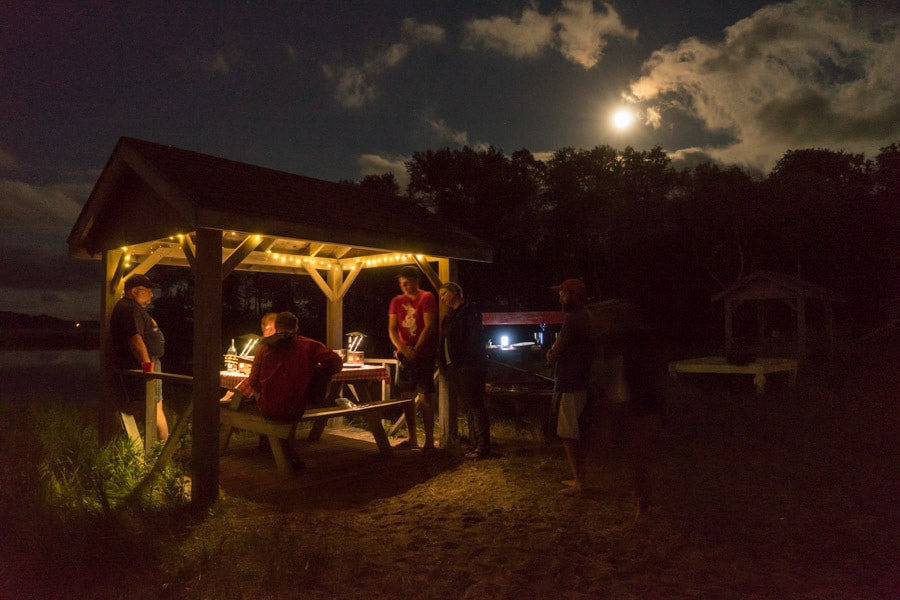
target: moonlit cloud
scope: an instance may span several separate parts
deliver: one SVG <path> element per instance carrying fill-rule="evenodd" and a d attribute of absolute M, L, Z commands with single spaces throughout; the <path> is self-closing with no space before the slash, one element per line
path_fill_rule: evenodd
<path fill-rule="evenodd" d="M 719 160 L 768 171 L 788 148 L 823 147 L 873 154 L 900 135 L 900 22 L 896 15 L 875 15 L 841 0 L 798 0 L 792 3 L 768 6 L 725 29 L 724 41 L 713 43 L 691 38 L 653 53 L 630 90 L 631 97 L 661 114 L 660 124 L 680 112 L 699 119 L 707 130 L 727 135 L 732 140 L 727 145 L 702 149 Z"/>
<path fill-rule="evenodd" d="M 91 186 L 86 184 L 61 184 L 46 186 L 34 186 L 21 181 L 7 180 L 0 180 L 0 198 L 4 198 L 0 205 L 0 221 L 5 222 L 5 237 L 7 242 L 14 240 L 20 235 L 33 236 L 35 231 L 40 231 L 43 236 L 65 240 L 85 201 L 90 194 Z"/>
<path fill-rule="evenodd" d="M 614 9 L 604 2 L 602 9 L 596 9 L 592 0 L 563 0 L 561 9 L 549 15 L 541 15 L 534 4 L 524 9 L 518 18 L 497 16 L 486 19 L 472 19 L 463 24 L 464 36 L 462 46 L 467 49 L 487 48 L 518 58 L 535 57 L 548 48 L 556 50 L 568 60 L 587 69 L 594 67 L 600 60 L 610 37 L 636 38 L 638 32 L 625 26 Z"/>
<path fill-rule="evenodd" d="M 200 70 L 210 76 L 227 76 L 231 70 L 231 62 L 225 51 L 218 50 L 216 51 L 209 51 L 201 53 L 196 59 L 196 65 Z"/>
<path fill-rule="evenodd" d="M 442 140 L 449 140 L 461 146 L 465 146 L 469 144 L 468 136 L 467 132 L 454 130 L 442 119 L 427 119 L 427 124 L 432 131 Z"/>
<path fill-rule="evenodd" d="M 439 25 L 418 22 L 415 18 L 405 18 L 401 24 L 401 30 L 402 36 L 405 42 L 411 45 L 438 44 L 443 42 L 445 38 L 445 30 Z"/>
<path fill-rule="evenodd" d="M 497 16 L 486 19 L 473 19 L 463 24 L 464 36 L 462 47 L 468 49 L 475 49 L 479 47 L 495 50 L 516 58 L 535 57 L 553 42 L 553 19 L 542 15 L 532 6 L 523 10 L 521 15 L 516 19 L 503 16 Z"/>
<path fill-rule="evenodd" d="M 362 177 L 370 175 L 380 175 L 388 173 L 392 173 L 401 190 L 405 189 L 409 183 L 409 176 L 406 167 L 406 162 L 411 158 L 404 156 L 391 156 L 387 157 L 374 154 L 363 154 L 358 159 L 358 163 L 360 167 L 360 173 Z"/>
<path fill-rule="evenodd" d="M 7 152 L 0 148 L 0 169 L 7 170 L 11 171 L 20 169 L 22 166 L 19 160 L 13 155 Z"/>
<path fill-rule="evenodd" d="M 360 65 L 323 65 L 322 70 L 327 80 L 332 84 L 334 97 L 344 108 L 360 108 L 375 99 L 380 92 L 375 81 L 379 75 L 395 67 L 403 61 L 414 46 L 441 43 L 446 35 L 442 27 L 436 25 L 420 23 L 414 19 L 408 18 L 401 22 L 401 41 L 390 45 L 367 59 Z"/>
<path fill-rule="evenodd" d="M 290 63 L 293 64 L 297 62 L 298 56 L 296 46 L 287 42 L 284 46 L 285 52 Z"/>
<path fill-rule="evenodd" d="M 62 184 L 46 186 L 34 186 L 20 181 L 0 180 L 0 219 L 4 224 L 4 240 L 0 250 L 0 309 L 31 314 L 51 314 L 68 318 L 96 318 L 95 310 L 85 310 L 84 306 L 92 306 L 96 301 L 101 270 L 99 261 L 76 261 L 68 258 L 66 239 L 91 189 L 88 184 Z"/>
<path fill-rule="evenodd" d="M 633 39 L 637 37 L 637 31 L 628 28 L 622 24 L 618 14 L 609 4 L 604 4 L 605 11 L 596 11 L 591 0 L 564 0 L 563 9 L 556 17 L 558 25 L 558 49 L 567 59 L 588 69 L 596 65 L 599 61 L 610 37 Z"/>

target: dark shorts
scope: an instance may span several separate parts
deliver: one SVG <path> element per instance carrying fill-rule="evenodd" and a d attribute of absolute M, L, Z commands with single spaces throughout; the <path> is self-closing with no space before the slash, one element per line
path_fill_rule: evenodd
<path fill-rule="evenodd" d="M 401 360 L 399 364 L 399 386 L 401 391 L 413 391 L 424 394 L 431 394 L 435 392 L 434 379 L 434 373 L 435 371 L 434 356 L 425 358 L 417 358 L 413 360 Z"/>

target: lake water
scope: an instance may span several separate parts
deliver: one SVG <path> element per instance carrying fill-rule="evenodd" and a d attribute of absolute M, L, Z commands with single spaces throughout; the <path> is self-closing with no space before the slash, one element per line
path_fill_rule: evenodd
<path fill-rule="evenodd" d="M 50 403 L 54 402 L 77 403 L 95 400 L 99 387 L 99 350 L 13 350 L 0 352 L 0 401 L 5 402 Z"/>

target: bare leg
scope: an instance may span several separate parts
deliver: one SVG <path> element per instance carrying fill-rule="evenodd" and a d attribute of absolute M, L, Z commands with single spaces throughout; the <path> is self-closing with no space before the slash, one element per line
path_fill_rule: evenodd
<path fill-rule="evenodd" d="M 574 477 L 574 481 L 572 486 L 565 488 L 559 492 L 568 495 L 580 495 L 584 488 L 585 470 L 585 464 L 583 450 L 578 440 L 564 439 L 562 442 Z"/>
<path fill-rule="evenodd" d="M 661 420 L 659 414 L 650 414 L 636 417 L 633 424 L 631 451 L 632 473 L 634 488 L 638 503 L 635 520 L 639 520 L 652 502 L 652 479 L 650 473 L 650 464 L 653 458 L 654 442 L 661 424 Z"/>
<path fill-rule="evenodd" d="M 416 405 L 418 401 L 418 396 L 415 396 L 412 402 L 406 404 L 404 408 L 404 413 L 408 434 L 408 443 L 410 447 L 417 447 L 418 445 L 417 439 L 416 418 Z"/>
<path fill-rule="evenodd" d="M 431 394 L 420 394 L 421 400 L 423 427 L 425 437 L 424 448 L 434 448 L 434 419 L 435 417 Z"/>
<path fill-rule="evenodd" d="M 158 440 L 161 441 L 166 441 L 169 435 L 169 431 L 167 422 L 163 407 L 162 400 L 157 403 L 157 410 L 156 421 Z"/>

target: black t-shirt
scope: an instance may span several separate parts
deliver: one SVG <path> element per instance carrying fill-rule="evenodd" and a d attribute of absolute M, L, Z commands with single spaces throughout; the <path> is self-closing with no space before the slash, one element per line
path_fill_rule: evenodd
<path fill-rule="evenodd" d="M 565 344 L 558 357 L 555 367 L 555 390 L 559 392 L 571 392 L 587 390 L 590 378 L 590 367 L 596 348 L 591 336 L 590 323 L 590 315 L 585 307 L 580 307 L 566 315 L 559 337 L 565 339 Z"/>
<path fill-rule="evenodd" d="M 158 325 L 146 309 L 130 298 L 122 298 L 115 304 L 110 321 L 110 332 L 114 359 L 116 367 L 122 369 L 140 368 L 140 364 L 134 356 L 129 345 L 130 338 L 136 334 L 141 334 L 151 359 L 163 357 L 165 345 L 164 336 Z"/>

